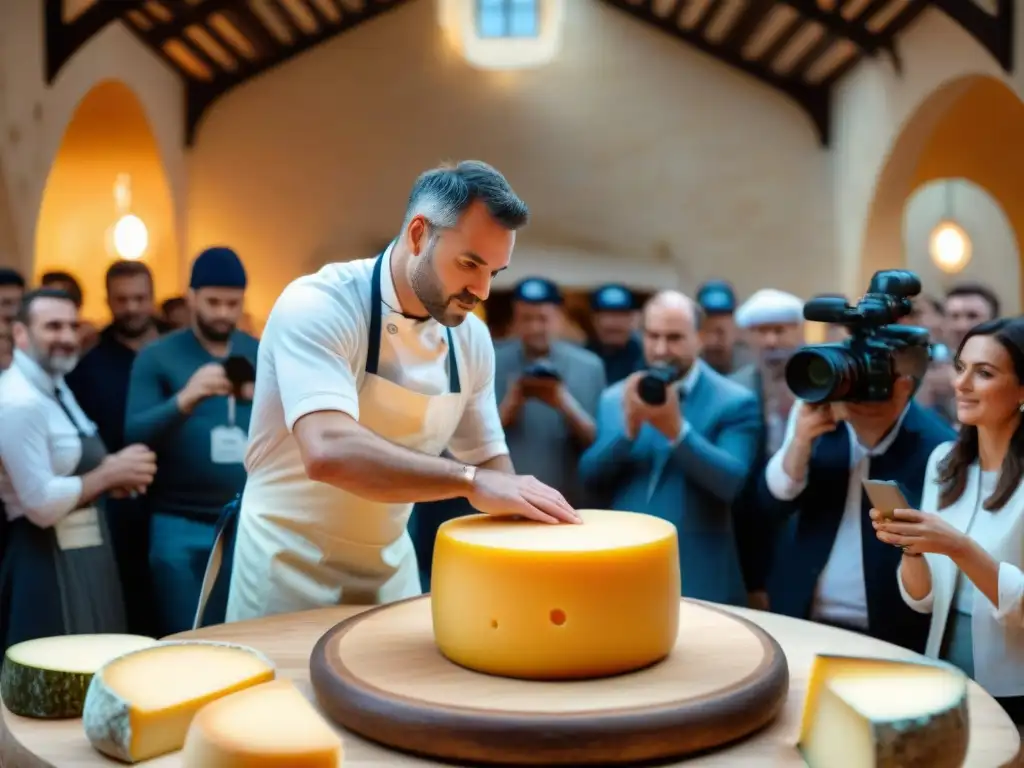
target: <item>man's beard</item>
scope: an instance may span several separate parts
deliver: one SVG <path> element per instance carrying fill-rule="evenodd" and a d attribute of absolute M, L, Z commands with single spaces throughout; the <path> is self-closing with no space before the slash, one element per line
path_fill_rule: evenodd
<path fill-rule="evenodd" d="M 38 346 L 34 342 L 30 342 L 30 347 L 26 351 L 29 357 L 35 362 L 48 374 L 52 376 L 65 376 L 73 371 L 79 360 L 79 354 L 77 350 L 72 351 L 63 348 L 58 351 L 51 350 L 47 351 Z"/>
<path fill-rule="evenodd" d="M 207 323 L 197 314 L 195 318 L 196 327 L 200 335 L 207 341 L 215 343 L 222 343 L 228 341 L 235 329 L 234 323 L 226 330 L 214 327 Z"/>
<path fill-rule="evenodd" d="M 153 325 L 153 318 L 148 316 L 141 317 L 135 316 L 129 316 L 114 319 L 114 329 L 117 334 L 123 338 L 130 340 L 134 340 L 139 338 L 149 332 Z"/>
<path fill-rule="evenodd" d="M 464 321 L 466 316 L 450 313 L 449 308 L 453 301 L 458 301 L 466 305 L 475 307 L 480 300 L 467 291 L 451 296 L 445 296 L 444 288 L 437 276 L 434 266 L 434 250 L 436 239 L 432 236 L 428 244 L 426 252 L 414 262 L 414 269 L 411 278 L 411 286 L 415 294 L 430 316 L 439 323 L 447 327 L 456 327 Z"/>

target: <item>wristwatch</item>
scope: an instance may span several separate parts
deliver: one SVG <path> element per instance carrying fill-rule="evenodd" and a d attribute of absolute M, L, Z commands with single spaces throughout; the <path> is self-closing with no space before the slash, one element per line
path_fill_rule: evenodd
<path fill-rule="evenodd" d="M 465 465 L 460 469 L 460 474 L 470 489 L 474 487 L 477 471 L 477 467 L 473 465 Z"/>

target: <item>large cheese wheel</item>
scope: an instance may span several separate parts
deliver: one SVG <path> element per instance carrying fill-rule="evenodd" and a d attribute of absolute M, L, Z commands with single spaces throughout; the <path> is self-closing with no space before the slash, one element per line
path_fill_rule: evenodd
<path fill-rule="evenodd" d="M 966 757 L 969 735 L 967 677 L 949 665 L 920 662 L 818 655 L 813 665 L 805 701 L 799 748 L 809 768 L 961 768 Z"/>
<path fill-rule="evenodd" d="M 615 511 L 581 510 L 583 524 L 550 524 L 480 515 L 462 517 L 445 522 L 437 532 L 432 569 L 432 608 L 434 636 L 439 649 L 450 661 L 476 671 L 508 677 L 544 680 L 594 678 L 636 670 L 667 657 L 677 640 L 681 589 L 677 533 L 672 523 L 647 515 Z"/>
<path fill-rule="evenodd" d="M 167 641 L 156 646 L 121 656 L 104 666 L 94 675 L 87 694 L 83 715 L 84 728 L 88 739 L 97 750 L 125 762 L 136 762 L 181 749 L 193 716 L 205 704 L 240 690 L 275 679 L 275 670 L 271 661 L 254 649 L 231 644 L 208 641 Z"/>
<path fill-rule="evenodd" d="M 230 695 L 206 705 L 193 718 L 182 753 L 184 768 L 339 768 L 342 764 L 343 751 L 341 738 L 296 687 L 288 680 L 275 680 Z"/>
<path fill-rule="evenodd" d="M 158 644 L 155 639 L 135 635 L 117 634 L 88 634 L 41 638 L 18 643 L 7 649 L 0 674 L 0 696 L 8 710 L 20 716 L 39 718 L 74 718 L 81 717 L 88 688 L 94 673 L 110 660 L 125 653 Z"/>

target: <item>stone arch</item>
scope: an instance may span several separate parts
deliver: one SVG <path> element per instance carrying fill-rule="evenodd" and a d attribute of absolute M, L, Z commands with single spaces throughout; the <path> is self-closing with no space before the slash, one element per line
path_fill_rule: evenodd
<path fill-rule="evenodd" d="M 178 226 L 171 186 L 158 143 L 139 97 L 121 80 L 105 79 L 94 85 L 78 103 L 68 123 L 48 173 L 36 222 L 34 244 L 34 277 L 53 269 L 69 270 L 81 281 L 85 295 L 83 317 L 98 321 L 107 317 L 103 280 L 106 269 L 116 256 L 108 249 L 108 231 L 117 219 L 113 190 L 119 173 L 131 176 L 132 212 L 143 220 L 149 231 L 149 248 L 143 259 L 153 271 L 158 296 L 176 293 L 179 286 Z"/>
<path fill-rule="evenodd" d="M 902 225 L 904 205 L 916 189 L 932 181 L 949 178 L 963 178 L 986 190 L 1003 210 L 1019 244 L 1024 242 L 1024 198 L 1019 193 L 1019 180 L 1024 177 L 1024 153 L 1019 152 L 1019 137 L 1024 134 L 1024 102 L 1002 79 L 986 75 L 968 75 L 946 82 L 928 96 L 905 123 L 893 144 L 877 181 L 862 241 L 859 275 L 861 285 L 866 285 L 875 270 L 905 266 Z M 974 258 L 984 258 L 984 254 L 976 253 Z"/>

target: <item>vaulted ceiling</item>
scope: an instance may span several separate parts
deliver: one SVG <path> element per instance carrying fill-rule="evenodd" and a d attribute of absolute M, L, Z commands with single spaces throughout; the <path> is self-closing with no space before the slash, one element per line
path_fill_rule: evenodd
<path fill-rule="evenodd" d="M 940 8 L 985 46 L 1008 72 L 1013 66 L 1014 0 L 590 0 L 608 5 L 764 82 L 798 102 L 809 113 L 825 146 L 829 141 L 830 96 L 835 82 L 865 57 L 887 55 L 899 70 L 899 35 L 930 5 Z M 412 0 L 45 0 L 46 20 L 47 79 L 50 83 L 76 50 L 107 25 L 119 21 L 178 72 L 187 84 L 187 141 L 191 145 L 201 116 L 217 99 L 235 87 L 321 43 Z"/>

